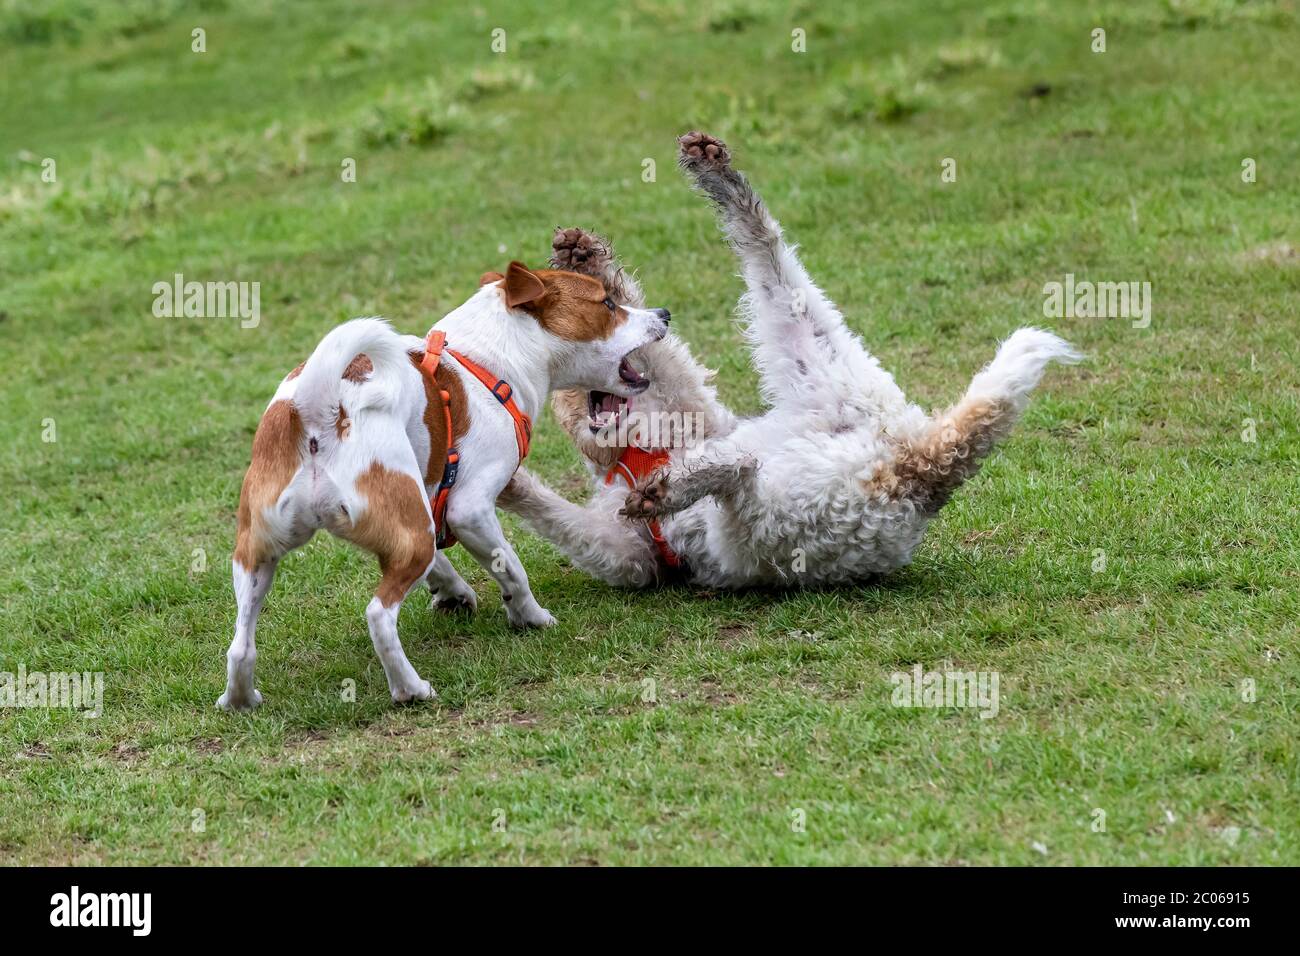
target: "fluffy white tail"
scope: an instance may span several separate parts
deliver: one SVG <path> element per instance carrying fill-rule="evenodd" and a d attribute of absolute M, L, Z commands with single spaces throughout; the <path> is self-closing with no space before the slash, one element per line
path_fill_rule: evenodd
<path fill-rule="evenodd" d="M 1028 403 L 1029 394 L 1040 380 L 1048 364 L 1053 361 L 1072 365 L 1084 357 L 1066 341 L 1053 333 L 1038 328 L 1022 328 L 1013 333 L 1000 347 L 993 360 L 975 376 L 967 390 L 963 403 L 977 401 L 1002 401 L 1011 406 L 1017 418 Z M 1014 417 L 1008 427 L 1014 423 Z"/>
<path fill-rule="evenodd" d="M 293 401 L 303 421 L 306 438 L 332 437 L 339 410 L 343 373 L 358 354 L 365 354 L 373 366 L 368 389 L 360 398 L 360 407 L 348 409 L 349 414 L 382 403 L 393 394 L 399 370 L 410 363 L 405 341 L 385 320 L 378 318 L 359 318 L 340 325 L 325 336 L 307 361 L 298 379 Z"/>

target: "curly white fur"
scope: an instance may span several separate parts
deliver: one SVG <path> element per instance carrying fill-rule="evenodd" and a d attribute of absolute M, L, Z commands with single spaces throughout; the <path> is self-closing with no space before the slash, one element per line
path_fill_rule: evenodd
<path fill-rule="evenodd" d="M 667 471 L 629 498 L 625 484 L 601 481 L 621 450 L 596 444 L 587 422 L 585 394 L 557 393 L 554 408 L 597 478 L 595 492 L 585 507 L 571 503 L 521 469 L 499 502 L 557 545 L 578 567 L 611 584 L 642 587 L 661 579 L 663 569 L 644 523 L 619 516 L 622 507 L 658 516 L 669 545 L 688 562 L 693 582 L 714 587 L 849 582 L 907 565 L 933 516 L 1015 424 L 1049 361 L 1076 362 L 1081 355 L 1051 332 L 1026 327 L 1006 340 L 957 405 L 932 417 L 910 401 L 815 284 L 744 176 L 730 167 L 724 144 L 696 133 L 683 137 L 682 166 L 719 209 L 722 231 L 738 256 L 748 290 L 740 305 L 769 412 L 740 421 L 718 401 L 706 371 L 674 336 L 639 351 L 653 388 L 635 400 L 636 412 L 697 413 L 707 423 L 705 441 L 686 448 L 672 438 Z M 582 262 L 572 260 L 557 234 L 557 263 L 595 274 L 633 306 L 642 302 L 641 290 L 600 240 L 586 236 L 593 254 Z"/>

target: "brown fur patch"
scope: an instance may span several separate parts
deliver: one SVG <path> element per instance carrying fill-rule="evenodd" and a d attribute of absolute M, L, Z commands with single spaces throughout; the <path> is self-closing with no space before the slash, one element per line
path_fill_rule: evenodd
<path fill-rule="evenodd" d="M 604 303 L 609 294 L 601 281 L 592 277 L 562 270 L 539 270 L 536 274 L 547 288 L 547 295 L 537 303 L 530 303 L 523 308 L 533 313 L 544 329 L 561 338 L 582 342 L 608 338 L 627 320 L 627 310 L 620 305 L 611 311 Z"/>
<path fill-rule="evenodd" d="M 342 374 L 342 378 L 355 383 L 365 382 L 373 371 L 373 364 L 370 358 L 362 352 L 353 358 Z M 294 380 L 303 372 L 306 362 L 298 364 L 283 380 L 287 381 Z"/>
<path fill-rule="evenodd" d="M 346 440 L 350 432 L 351 424 L 351 420 L 346 411 L 346 408 L 340 403 L 335 425 L 336 435 L 340 441 Z"/>
<path fill-rule="evenodd" d="M 891 500 L 911 500 L 923 511 L 935 513 L 946 503 L 961 484 L 975 475 L 995 444 L 1009 429 L 1014 420 L 1009 403 L 992 400 L 979 400 L 959 404 L 936 418 L 929 432 L 919 442 L 901 445 L 896 458 L 868 482 L 864 482 L 864 490 L 870 495 L 882 495 Z"/>
<path fill-rule="evenodd" d="M 608 338 L 627 320 L 626 307 L 618 306 L 612 310 L 604 303 L 610 297 L 604 283 L 594 277 L 564 270 L 528 270 L 518 263 L 511 263 L 505 282 L 505 300 L 509 308 L 517 308 L 534 316 L 542 327 L 556 336 L 572 341 L 585 342 Z"/>
<path fill-rule="evenodd" d="M 260 564 L 277 555 L 275 545 L 269 538 L 264 527 L 263 510 L 274 506 L 296 472 L 300 462 L 299 447 L 303 433 L 303 426 L 297 412 L 290 401 L 282 400 L 272 403 L 263 416 L 255 434 L 250 465 L 244 477 L 237 514 L 237 539 L 234 559 L 250 572 Z"/>
<path fill-rule="evenodd" d="M 365 382 L 373 371 L 373 363 L 368 356 L 363 353 L 354 357 L 343 372 L 342 378 L 355 383 Z"/>
<path fill-rule="evenodd" d="M 463 436 L 470 427 L 467 398 L 462 381 L 454 371 L 440 364 L 435 374 L 436 387 L 422 371 L 421 378 L 424 385 L 426 404 L 423 420 L 430 437 L 431 451 L 424 470 L 425 483 L 433 487 L 441 481 L 445 463 L 445 452 L 447 447 L 446 428 L 446 419 L 439 393 L 440 389 L 448 392 L 452 416 L 452 430 L 456 437 Z M 411 360 L 418 367 L 425 357 L 423 351 L 411 353 Z"/>
<path fill-rule="evenodd" d="M 434 556 L 436 548 L 429 515 L 426 510 L 423 489 L 415 479 L 404 473 L 391 470 L 376 462 L 356 481 L 356 488 L 367 498 L 367 506 L 360 519 L 342 536 L 378 556 L 383 577 L 375 592 L 385 607 L 390 607 L 401 600 L 414 583 L 424 574 Z"/>

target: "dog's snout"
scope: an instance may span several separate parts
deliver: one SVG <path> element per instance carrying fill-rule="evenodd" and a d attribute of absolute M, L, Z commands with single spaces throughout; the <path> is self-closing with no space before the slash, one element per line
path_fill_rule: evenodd
<path fill-rule="evenodd" d="M 654 312 L 658 318 L 662 319 L 665 323 L 669 323 L 671 320 L 671 314 L 668 309 L 658 308 L 654 310 Z"/>

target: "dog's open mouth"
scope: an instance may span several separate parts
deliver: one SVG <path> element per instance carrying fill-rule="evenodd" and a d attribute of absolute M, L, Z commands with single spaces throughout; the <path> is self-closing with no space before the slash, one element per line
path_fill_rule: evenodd
<path fill-rule="evenodd" d="M 618 371 L 620 379 L 635 391 L 642 391 L 649 385 L 649 381 L 631 362 L 629 356 L 624 356 L 620 363 Z"/>
<path fill-rule="evenodd" d="M 620 418 L 626 414 L 630 403 L 625 397 L 598 390 L 588 392 L 589 426 L 593 433 L 602 431 L 611 426 L 616 426 Z M 649 380 L 625 357 L 621 360 L 618 371 L 620 380 L 636 392 L 644 391 L 650 384 Z"/>
<path fill-rule="evenodd" d="M 612 426 L 616 426 L 620 417 L 624 415 L 627 410 L 628 400 L 620 396 L 598 390 L 589 392 L 588 396 L 589 410 L 589 428 L 594 433 L 598 433 Z"/>

